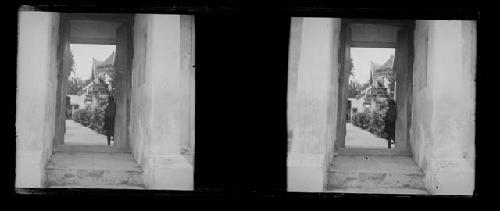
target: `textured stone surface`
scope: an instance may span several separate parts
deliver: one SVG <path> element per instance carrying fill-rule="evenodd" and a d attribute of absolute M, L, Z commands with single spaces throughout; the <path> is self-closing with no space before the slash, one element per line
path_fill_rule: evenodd
<path fill-rule="evenodd" d="M 193 189 L 193 162 L 185 159 L 180 153 L 187 154 L 191 159 L 194 146 L 194 111 L 192 107 L 194 102 L 194 71 L 190 62 L 192 54 L 191 49 L 193 40 L 185 40 L 180 36 L 189 34 L 191 29 L 186 28 L 187 23 L 194 20 L 178 15 L 166 15 L 136 14 L 134 25 L 134 56 L 132 77 L 130 141 L 132 153 L 144 170 L 146 176 L 144 178 L 149 189 L 171 189 L 180 190 Z M 159 160 L 166 162 L 155 162 Z"/>
<path fill-rule="evenodd" d="M 418 20 L 416 23 L 414 45 L 415 43 L 415 58 L 413 66 L 415 76 L 414 81 L 412 119 L 410 134 L 410 141 L 412 153 L 417 163 L 426 174 L 425 181 L 427 187 L 432 194 L 461 195 L 471 195 L 474 190 L 475 152 L 475 134 L 474 119 L 475 97 L 476 27 L 474 21 L 449 20 Z"/>
<path fill-rule="evenodd" d="M 327 190 L 337 192 L 377 193 L 404 194 L 427 194 L 423 180 L 424 174 L 420 168 L 416 164 L 411 157 L 403 156 L 339 156 L 334 158 L 329 170 Z"/>
<path fill-rule="evenodd" d="M 53 188 L 106 188 L 129 189 L 133 188 L 138 189 L 145 188 L 143 181 L 143 171 L 130 154 L 126 153 L 55 153 L 46 168 L 48 176 L 48 187 Z"/>
<path fill-rule="evenodd" d="M 289 73 L 288 114 L 288 132 L 290 141 L 287 166 L 288 184 L 288 191 L 322 192 L 325 186 L 326 178 L 326 171 L 330 158 L 333 154 L 333 140 L 335 135 L 336 101 L 333 96 L 337 96 L 338 76 L 335 70 L 338 68 L 337 49 L 339 41 L 340 19 L 330 18 L 292 18 L 292 36 L 290 42 L 291 53 L 289 58 L 298 60 L 290 64 Z"/>
<path fill-rule="evenodd" d="M 51 155 L 51 151 L 53 144 L 53 140 L 55 133 L 55 121 L 56 77 L 58 66 L 56 59 L 58 37 L 59 15 L 55 13 L 27 11 L 19 12 L 18 27 L 17 64 L 16 107 L 16 177 L 15 186 L 18 188 L 38 188 L 42 187 L 45 180 L 45 175 L 43 171 L 43 167 Z"/>

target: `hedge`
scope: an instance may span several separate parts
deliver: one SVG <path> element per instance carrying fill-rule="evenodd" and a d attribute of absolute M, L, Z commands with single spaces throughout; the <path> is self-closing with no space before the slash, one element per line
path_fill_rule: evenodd
<path fill-rule="evenodd" d="M 361 113 L 357 113 L 352 116 L 352 121 L 353 125 L 361 128 L 364 130 L 368 128 L 370 123 L 370 115 L 367 113 L 359 112 Z"/>
<path fill-rule="evenodd" d="M 91 114 L 89 110 L 85 109 L 79 109 L 75 111 L 73 115 L 73 120 L 83 125 L 83 126 L 87 126 L 90 124 Z"/>
<path fill-rule="evenodd" d="M 104 127 L 104 123 L 105 109 L 106 101 L 102 101 L 92 112 L 89 108 L 84 109 L 80 109 L 74 112 L 73 119 L 75 121 L 83 125 L 84 126 L 89 127 L 97 132 L 101 134 L 105 134 L 105 132 L 103 128 Z"/>
<path fill-rule="evenodd" d="M 352 117 L 352 121 L 353 125 L 358 127 L 364 130 L 367 130 L 378 137 L 384 138 L 388 135 L 384 133 L 385 121 L 384 122 L 385 115 L 385 111 L 372 111 L 374 112 L 370 112 L 364 113 L 362 112 L 354 114 Z"/>

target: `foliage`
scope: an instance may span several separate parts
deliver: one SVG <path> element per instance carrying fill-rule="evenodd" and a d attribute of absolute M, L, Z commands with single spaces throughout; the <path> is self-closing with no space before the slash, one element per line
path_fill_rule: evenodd
<path fill-rule="evenodd" d="M 74 73 L 73 74 L 75 73 L 75 68 L 74 55 L 70 49 L 69 63 L 70 69 L 70 73 Z"/>
<path fill-rule="evenodd" d="M 70 69 L 70 73 L 68 77 L 69 88 L 68 89 L 68 95 L 79 95 L 83 88 L 88 85 L 91 81 L 92 80 L 83 80 L 78 77 L 74 76 L 76 75 L 76 67 L 74 61 L 74 56 L 72 52 L 73 51 L 70 51 L 69 62 Z"/>
<path fill-rule="evenodd" d="M 348 67 L 348 70 L 347 68 L 348 74 L 348 76 L 353 76 L 353 71 L 352 71 L 354 67 L 352 58 L 349 58 L 348 65 L 347 63 Z"/>
<path fill-rule="evenodd" d="M 88 126 L 90 123 L 91 112 L 87 109 L 79 109 L 75 111 L 73 115 L 73 120 L 83 125 L 84 126 Z"/>
<path fill-rule="evenodd" d="M 91 112 L 90 124 L 90 128 L 98 132 L 99 133 L 104 134 L 105 131 L 103 130 L 104 126 L 105 112 L 106 101 L 101 101 L 97 107 L 95 108 L 93 112 Z"/>
<path fill-rule="evenodd" d="M 69 85 L 68 90 L 68 95 L 79 95 L 83 88 L 88 85 L 91 81 L 89 80 L 82 80 L 79 78 L 72 78 L 68 80 Z"/>
<path fill-rule="evenodd" d="M 384 138 L 388 138 L 389 135 L 390 135 L 392 138 L 393 134 L 387 134 L 386 135 L 387 131 L 385 131 L 385 126 L 386 124 L 390 124 L 390 122 L 387 122 L 386 118 L 387 110 L 383 109 L 385 110 L 378 110 L 371 112 L 365 112 L 367 113 L 361 112 L 357 113 L 352 116 L 352 121 L 353 125 L 358 127 L 364 130 L 366 130 L 375 135 L 378 137 Z"/>
<path fill-rule="evenodd" d="M 360 112 L 355 114 L 352 117 L 352 121 L 353 125 L 361 128 L 365 130 L 366 129 L 369 127 L 370 123 L 370 115 L 371 114 L 367 113 Z"/>
<path fill-rule="evenodd" d="M 97 107 L 92 111 L 88 108 L 83 109 L 79 109 L 73 113 L 73 120 L 83 125 L 84 126 L 89 127 L 99 133 L 104 134 L 104 127 L 105 111 L 105 107 L 107 103 L 106 101 L 101 101 Z"/>
<path fill-rule="evenodd" d="M 373 134 L 377 135 L 379 137 L 383 137 L 384 135 L 384 127 L 385 123 L 384 120 L 385 112 L 383 111 L 375 111 L 370 113 L 370 118 L 368 130 Z"/>

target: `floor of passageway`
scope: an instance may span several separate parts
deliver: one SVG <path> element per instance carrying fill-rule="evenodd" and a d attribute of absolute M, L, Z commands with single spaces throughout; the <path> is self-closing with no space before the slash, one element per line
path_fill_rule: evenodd
<path fill-rule="evenodd" d="M 345 144 L 346 148 L 386 148 L 388 147 L 387 140 L 382 138 L 380 138 L 366 130 L 361 129 L 361 128 L 355 126 L 351 123 L 347 123 L 346 126 L 346 131 Z"/>
<path fill-rule="evenodd" d="M 66 132 L 64 136 L 64 144 L 67 145 L 107 145 L 107 139 L 105 135 L 97 133 L 97 132 L 76 122 L 72 120 L 66 120 Z M 111 140 L 111 145 L 113 145 L 115 141 Z"/>
<path fill-rule="evenodd" d="M 94 188 L 117 189 L 144 189 L 145 185 L 143 179 L 143 170 L 130 153 L 107 153 L 85 152 L 55 152 L 50 161 L 46 166 L 48 178 L 48 187 L 53 188 Z"/>

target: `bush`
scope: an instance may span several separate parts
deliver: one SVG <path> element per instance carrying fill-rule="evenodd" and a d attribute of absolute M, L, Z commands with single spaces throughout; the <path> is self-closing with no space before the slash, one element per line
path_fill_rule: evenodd
<path fill-rule="evenodd" d="M 104 125 L 105 113 L 105 109 L 106 101 L 102 102 L 92 111 L 91 112 L 89 108 L 84 109 L 80 109 L 74 112 L 73 116 L 73 120 L 83 125 L 84 126 L 89 127 L 97 132 L 103 135 L 105 131 L 103 129 Z"/>
<path fill-rule="evenodd" d="M 102 102 L 95 108 L 93 112 L 91 112 L 90 124 L 90 128 L 96 131 L 101 134 L 104 134 L 105 131 L 103 130 L 104 126 L 105 112 L 105 108 L 106 102 Z"/>
<path fill-rule="evenodd" d="M 91 115 L 89 110 L 85 109 L 79 109 L 75 111 L 73 115 L 73 120 L 83 125 L 84 126 L 88 126 L 90 123 Z"/>
<path fill-rule="evenodd" d="M 377 135 L 378 137 L 382 137 L 384 133 L 384 123 L 385 125 L 384 119 L 385 113 L 382 111 L 375 111 L 370 114 L 370 121 L 368 130 L 373 134 Z"/>
<path fill-rule="evenodd" d="M 353 124 L 354 125 L 363 129 L 367 129 L 369 127 L 370 121 L 370 115 L 367 113 L 359 112 L 361 113 L 357 113 L 352 116 L 352 120 Z"/>
<path fill-rule="evenodd" d="M 378 137 L 386 138 L 386 134 L 384 133 L 385 121 L 384 122 L 385 112 L 383 111 L 373 111 L 375 112 L 371 112 L 363 113 L 364 112 L 357 113 L 353 115 L 352 120 L 353 125 L 358 127 L 364 130 L 367 130 Z"/>

